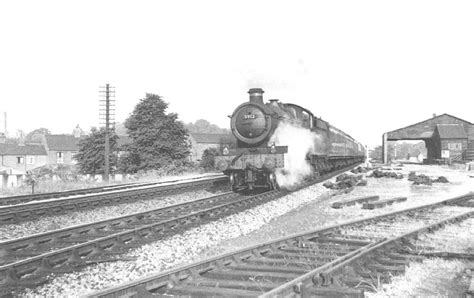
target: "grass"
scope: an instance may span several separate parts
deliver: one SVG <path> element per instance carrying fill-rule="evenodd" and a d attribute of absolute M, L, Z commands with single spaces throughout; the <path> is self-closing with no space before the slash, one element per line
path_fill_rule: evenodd
<path fill-rule="evenodd" d="M 51 179 L 43 180 L 39 181 L 39 183 L 35 185 L 34 193 L 41 193 L 58 192 L 70 190 L 89 188 L 121 184 L 125 183 L 144 182 L 154 181 L 183 178 L 187 176 L 195 176 L 203 174 L 199 171 L 196 170 L 187 172 L 179 174 L 166 175 L 162 173 L 154 171 L 132 176 L 129 178 L 124 178 L 123 181 L 114 181 L 112 180 L 108 182 L 104 181 L 99 181 L 93 178 L 80 180 L 57 180 L 55 181 Z M 23 195 L 31 194 L 32 190 L 31 186 L 24 184 L 23 185 L 11 188 L 0 188 L 0 197 Z"/>
<path fill-rule="evenodd" d="M 376 292 L 366 293 L 366 297 L 461 297 L 467 289 L 469 285 L 470 277 L 468 271 L 471 265 L 465 263 L 459 260 L 448 261 L 440 258 L 434 258 L 432 259 L 427 259 L 421 263 L 415 262 L 409 264 L 404 275 L 397 276 L 393 278 L 391 283 L 378 288 Z"/>
<path fill-rule="evenodd" d="M 382 275 L 378 272 L 376 276 L 371 276 L 371 280 L 362 279 L 356 286 L 356 288 L 358 288 L 370 291 L 376 293 L 380 293 L 382 290 L 383 283 L 382 279 Z"/>

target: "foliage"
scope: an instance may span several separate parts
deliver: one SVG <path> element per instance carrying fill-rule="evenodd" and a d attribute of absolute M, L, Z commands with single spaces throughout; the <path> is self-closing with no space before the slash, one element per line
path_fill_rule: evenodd
<path fill-rule="evenodd" d="M 118 136 L 123 136 L 127 135 L 127 129 L 125 128 L 125 124 L 121 122 L 116 122 L 115 125 L 115 131 Z"/>
<path fill-rule="evenodd" d="M 187 139 L 187 132 L 182 123 L 177 120 L 178 115 L 174 113 L 165 113 L 169 105 L 160 96 L 153 94 L 146 94 L 146 97 L 140 100 L 133 112 L 125 122 L 128 134 L 132 141 L 130 144 L 125 145 L 122 149 L 126 152 L 120 159 L 120 168 L 123 172 L 130 173 L 135 173 L 139 171 L 144 171 L 155 170 L 166 167 L 177 168 L 184 166 L 188 164 L 189 148 L 190 147 Z"/>
<path fill-rule="evenodd" d="M 25 183 L 28 185 L 33 186 L 38 183 L 38 176 L 32 172 L 31 171 L 27 171 L 25 179 Z"/>
<path fill-rule="evenodd" d="M 50 130 L 46 128 L 38 128 L 28 133 L 25 137 L 25 142 L 41 142 L 43 136 L 51 134 Z"/>
<path fill-rule="evenodd" d="M 202 155 L 201 161 L 200 164 L 201 167 L 208 171 L 211 170 L 213 170 L 215 167 L 215 157 L 219 155 L 220 154 L 218 149 L 214 148 L 207 148 L 209 149 L 205 149 Z"/>
<path fill-rule="evenodd" d="M 420 153 L 426 156 L 426 148 L 424 142 L 419 142 L 415 144 L 403 142 L 399 143 L 393 142 L 388 142 L 388 160 L 397 159 L 408 159 L 411 157 L 417 157 Z M 376 146 L 374 150 L 369 153 L 369 157 L 373 159 L 382 160 L 382 146 Z"/>
<path fill-rule="evenodd" d="M 40 181 L 47 181 L 54 176 L 58 176 L 57 177 L 62 180 L 67 180 L 74 181 L 78 179 L 78 168 L 74 165 L 57 164 L 53 165 L 45 165 L 41 167 L 36 168 L 31 171 Z"/>
<path fill-rule="evenodd" d="M 195 121 L 195 123 L 189 123 L 185 125 L 186 128 L 189 132 L 194 133 L 204 133 L 223 134 L 228 134 L 230 130 L 223 128 L 221 128 L 214 124 L 212 124 L 208 121 L 203 119 L 200 119 Z"/>
<path fill-rule="evenodd" d="M 78 163 L 80 173 L 85 174 L 103 174 L 105 171 L 105 127 L 98 130 L 92 127 L 90 135 L 80 140 L 78 145 L 79 151 L 74 157 Z M 117 136 L 112 129 L 109 133 L 109 142 L 110 146 L 109 163 L 111 170 L 117 167 Z"/>

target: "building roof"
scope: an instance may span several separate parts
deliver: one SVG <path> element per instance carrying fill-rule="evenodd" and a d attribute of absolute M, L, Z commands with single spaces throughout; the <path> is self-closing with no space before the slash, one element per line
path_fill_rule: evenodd
<path fill-rule="evenodd" d="M 235 138 L 233 135 L 227 134 L 219 134 L 199 133 L 190 133 L 190 137 L 194 138 L 194 139 L 197 143 L 218 144 L 232 143 L 235 142 Z"/>
<path fill-rule="evenodd" d="M 15 144 L 0 144 L 0 155 L 47 155 L 45 148 L 43 145 L 30 144 L 21 145 Z"/>
<path fill-rule="evenodd" d="M 78 145 L 80 138 L 76 138 L 72 135 L 67 135 L 61 134 L 63 135 L 46 135 L 45 137 L 48 149 L 50 150 L 59 151 L 77 151 L 79 150 Z"/>
<path fill-rule="evenodd" d="M 391 141 L 402 140 L 413 140 L 428 139 L 432 138 L 432 137 L 437 125 L 445 125 L 454 124 L 464 126 L 466 130 L 472 123 L 468 121 L 461 119 L 445 113 L 441 115 L 430 118 L 425 120 L 393 131 L 387 132 L 387 140 Z"/>
<path fill-rule="evenodd" d="M 445 139 L 467 139 L 467 135 L 463 125 L 455 124 L 438 124 L 436 128 L 439 134 L 440 138 Z"/>

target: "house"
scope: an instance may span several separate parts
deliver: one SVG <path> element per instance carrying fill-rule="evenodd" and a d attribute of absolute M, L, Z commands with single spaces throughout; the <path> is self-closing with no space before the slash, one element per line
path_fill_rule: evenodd
<path fill-rule="evenodd" d="M 190 156 L 192 161 L 200 161 L 203 153 L 206 149 L 211 148 L 215 148 L 222 151 L 223 146 L 226 145 L 230 147 L 234 147 L 236 141 L 234 136 L 229 134 L 220 134 L 198 133 L 189 133 L 189 139 L 191 146 L 191 152 Z"/>
<path fill-rule="evenodd" d="M 16 186 L 20 184 L 23 177 L 27 172 L 36 168 L 46 165 L 48 161 L 48 155 L 43 145 L 37 144 L 26 144 L 21 141 L 17 144 L 13 143 L 6 143 L 5 135 L 0 135 L 0 187 L 12 186 Z"/>
<path fill-rule="evenodd" d="M 77 163 L 73 156 L 79 151 L 78 143 L 81 139 L 81 135 L 74 135 L 58 134 L 56 135 L 50 134 L 45 136 L 44 134 L 42 142 L 47 152 L 48 156 L 48 164 L 52 165 L 61 164 L 68 165 L 72 165 Z"/>

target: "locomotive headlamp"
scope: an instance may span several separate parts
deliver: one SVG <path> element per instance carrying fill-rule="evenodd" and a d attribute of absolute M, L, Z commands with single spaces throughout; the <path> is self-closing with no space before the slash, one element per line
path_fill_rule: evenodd
<path fill-rule="evenodd" d="M 216 168 L 220 171 L 224 171 L 228 168 L 228 164 L 227 161 L 223 160 L 219 160 L 217 163 Z"/>
<path fill-rule="evenodd" d="M 229 154 L 229 150 L 227 146 L 225 146 L 222 151 L 223 156 L 224 155 L 228 155 Z"/>
<path fill-rule="evenodd" d="M 270 153 L 276 153 L 276 148 L 275 143 L 272 143 L 271 147 L 270 145 Z"/>

